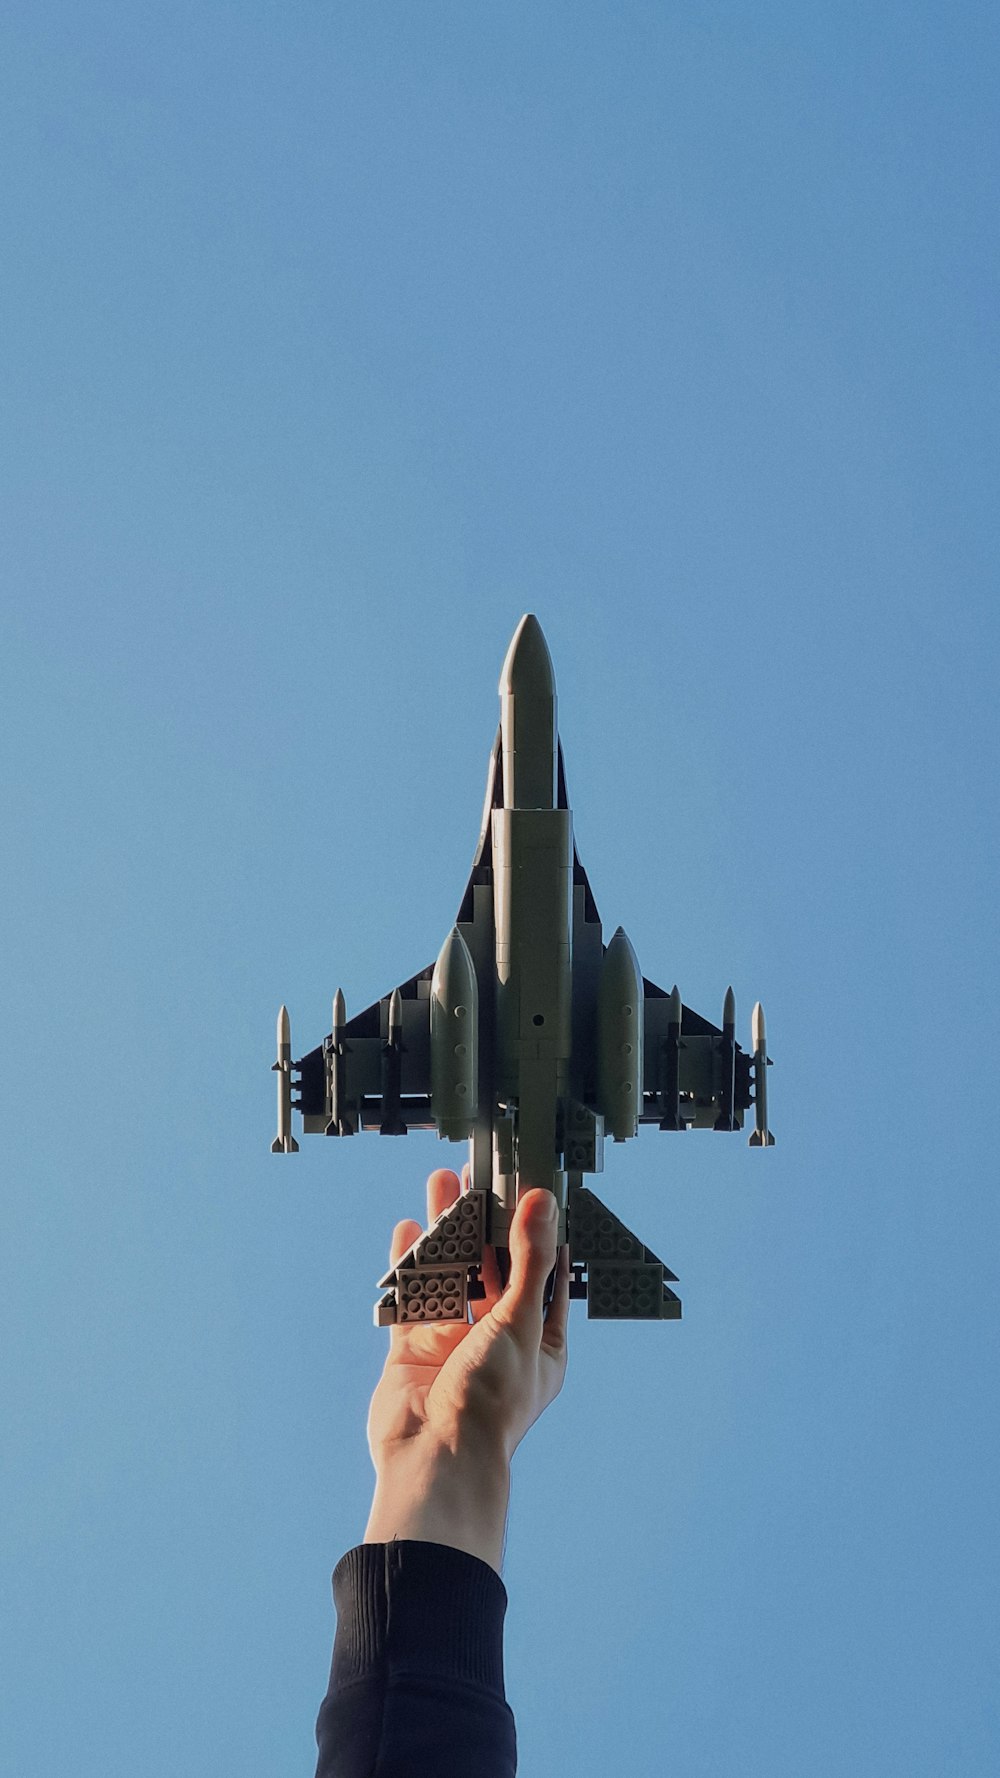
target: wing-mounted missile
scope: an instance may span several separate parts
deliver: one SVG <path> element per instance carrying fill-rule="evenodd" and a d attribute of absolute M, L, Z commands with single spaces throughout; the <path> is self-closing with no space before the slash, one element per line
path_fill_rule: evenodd
<path fill-rule="evenodd" d="M 347 1048 L 343 1035 L 346 1022 L 346 1002 L 342 991 L 338 986 L 332 1004 L 332 1025 L 330 1037 L 323 1043 L 327 1092 L 325 1109 L 328 1119 L 324 1130 L 327 1135 L 348 1135 L 356 1132 L 357 1124 L 348 1114 L 345 1080 Z"/>
<path fill-rule="evenodd" d="M 754 1108 L 755 1128 L 749 1138 L 749 1146 L 773 1146 L 775 1139 L 768 1127 L 766 1070 L 771 1065 L 766 1053 L 766 1031 L 763 1007 L 759 1001 L 754 1006 L 751 1018 L 751 1030 L 753 1050 Z"/>
<path fill-rule="evenodd" d="M 731 986 L 727 989 L 724 1001 L 721 1036 L 717 1043 L 717 1095 L 720 1107 L 714 1126 L 715 1130 L 732 1131 L 737 1127 L 735 1120 L 735 1071 L 736 1041 L 735 1037 L 736 1007 L 734 991 Z"/>
<path fill-rule="evenodd" d="M 277 1073 L 277 1135 L 271 1146 L 271 1153 L 294 1153 L 299 1151 L 299 1146 L 291 1132 L 292 1093 L 290 1023 L 287 1009 L 283 1004 L 279 1011 L 277 1022 L 277 1057 L 272 1070 Z"/>
<path fill-rule="evenodd" d="M 380 1134 L 407 1134 L 407 1125 L 402 1115 L 401 1102 L 402 1029 L 402 1002 L 398 988 L 391 993 L 387 1015 L 388 1029 L 382 1052 Z"/>

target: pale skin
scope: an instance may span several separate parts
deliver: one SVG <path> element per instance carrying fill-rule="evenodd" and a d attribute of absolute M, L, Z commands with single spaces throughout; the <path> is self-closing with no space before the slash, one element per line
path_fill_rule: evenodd
<path fill-rule="evenodd" d="M 555 1200 L 547 1189 L 523 1191 L 509 1229 L 511 1268 L 508 1286 L 501 1291 L 494 1251 L 486 1248 L 482 1270 L 486 1298 L 471 1304 L 471 1323 L 392 1326 L 389 1353 L 369 1410 L 368 1441 L 377 1477 L 365 1543 L 404 1539 L 437 1542 L 466 1551 L 500 1570 L 509 1497 L 511 1457 L 524 1434 L 560 1391 L 566 1371 L 570 1254 L 565 1246 L 557 1254 Z M 427 1182 L 428 1225 L 468 1187 L 468 1168 L 461 1183 L 454 1171 L 433 1171 Z M 422 1224 L 408 1219 L 395 1226 L 390 1251 L 392 1264 L 421 1233 Z M 552 1301 L 543 1309 L 544 1283 L 557 1265 Z"/>

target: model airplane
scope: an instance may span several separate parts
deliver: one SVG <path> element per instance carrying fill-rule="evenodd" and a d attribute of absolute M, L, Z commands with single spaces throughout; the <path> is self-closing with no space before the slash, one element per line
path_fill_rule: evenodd
<path fill-rule="evenodd" d="M 587 1300 L 590 1318 L 677 1319 L 682 1305 L 668 1285 L 677 1278 L 584 1184 L 584 1177 L 602 1171 L 604 1137 L 625 1141 L 645 1122 L 666 1130 L 742 1128 L 744 1111 L 754 1106 L 753 1146 L 768 1146 L 765 1024 L 759 1002 L 752 1018 L 752 1056 L 735 1041 L 735 995 L 728 989 L 719 1028 L 643 977 L 633 948 L 620 926 L 607 946 L 586 873 L 576 854 L 556 717 L 556 690 L 550 653 L 536 617 L 524 616 L 509 647 L 500 679 L 501 721 L 490 759 L 482 830 L 460 911 L 436 961 L 349 1020 L 340 990 L 333 1000 L 332 1032 L 298 1062 L 292 1062 L 288 1013 L 283 1006 L 278 1018 L 278 1132 L 273 1152 L 296 1152 L 291 1109 L 299 1109 L 304 1133 L 346 1137 L 366 1128 L 394 1136 L 432 1127 L 445 1139 L 470 1142 L 469 1189 L 424 1232 L 381 1280 L 375 1324 L 466 1320 L 469 1300 L 485 1294 L 479 1273 L 485 1244 L 493 1244 L 502 1281 L 507 1281 L 509 1221 L 521 1188 L 547 1186 L 559 1202 L 559 1240 L 570 1246 L 571 1296 Z"/>

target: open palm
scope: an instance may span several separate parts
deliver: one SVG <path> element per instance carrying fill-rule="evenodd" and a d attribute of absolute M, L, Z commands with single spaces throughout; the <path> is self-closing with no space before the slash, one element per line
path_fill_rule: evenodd
<path fill-rule="evenodd" d="M 501 1288 L 494 1249 L 485 1248 L 482 1269 L 485 1297 L 471 1304 L 471 1323 L 401 1324 L 390 1329 L 390 1351 L 369 1412 L 368 1437 L 375 1464 L 406 1442 L 426 1437 L 453 1447 L 472 1441 L 492 1446 L 508 1459 L 528 1428 L 560 1391 L 566 1371 L 569 1288 L 568 1247 L 560 1251 L 552 1300 L 543 1310 L 544 1285 L 557 1259 L 554 1198 L 545 1188 L 524 1191 L 512 1219 L 510 1234 L 511 1273 L 508 1285 Z M 451 1170 L 434 1170 L 427 1182 L 428 1226 L 468 1188 L 468 1168 L 464 1169 L 464 1185 Z M 421 1233 L 421 1224 L 409 1219 L 396 1225 L 389 1257 L 393 1265 Z"/>

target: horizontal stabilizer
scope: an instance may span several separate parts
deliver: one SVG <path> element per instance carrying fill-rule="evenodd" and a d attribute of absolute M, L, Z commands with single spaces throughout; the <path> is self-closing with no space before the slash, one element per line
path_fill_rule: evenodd
<path fill-rule="evenodd" d="M 568 1235 L 572 1265 L 582 1274 L 585 1269 L 588 1319 L 675 1319 L 681 1317 L 680 1299 L 667 1287 L 667 1281 L 677 1282 L 676 1275 L 586 1187 L 571 1185 L 568 1198 Z"/>
<path fill-rule="evenodd" d="M 478 1283 L 486 1228 L 486 1192 L 478 1190 L 465 1193 L 442 1211 L 429 1229 L 423 1231 L 379 1281 L 379 1288 L 387 1293 L 375 1307 L 376 1325 L 388 1325 L 418 1322 L 467 1322 L 469 1297 L 481 1294 L 471 1287 Z"/>

